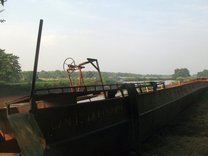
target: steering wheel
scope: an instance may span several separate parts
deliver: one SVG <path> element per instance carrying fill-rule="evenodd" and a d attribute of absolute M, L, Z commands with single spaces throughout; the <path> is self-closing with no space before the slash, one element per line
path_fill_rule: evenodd
<path fill-rule="evenodd" d="M 64 63 L 63 64 L 63 70 L 67 72 L 69 74 L 73 73 L 74 72 L 76 67 L 74 59 L 69 57 L 70 58 L 65 59 Z"/>

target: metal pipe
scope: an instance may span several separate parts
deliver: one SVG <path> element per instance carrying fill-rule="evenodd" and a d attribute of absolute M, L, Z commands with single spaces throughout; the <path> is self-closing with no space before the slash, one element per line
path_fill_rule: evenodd
<path fill-rule="evenodd" d="M 37 41 L 36 47 L 36 51 L 34 64 L 33 75 L 32 84 L 30 98 L 31 99 L 33 98 L 35 86 L 36 81 L 37 69 L 38 63 L 39 53 L 41 38 L 42 31 L 43 21 L 44 20 L 40 19 L 39 26 Z M 33 103 L 32 101 L 32 108 L 34 108 Z"/>
<path fill-rule="evenodd" d="M 99 65 L 97 59 L 96 62 L 97 68 L 99 75 L 102 87 L 104 94 L 106 100 L 107 97 L 106 92 L 104 86 L 103 81 L 100 70 Z"/>

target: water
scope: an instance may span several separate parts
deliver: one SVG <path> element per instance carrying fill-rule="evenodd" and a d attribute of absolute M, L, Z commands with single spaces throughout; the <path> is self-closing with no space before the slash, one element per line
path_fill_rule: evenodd
<path fill-rule="evenodd" d="M 165 82 L 165 85 L 168 85 L 175 81 L 176 80 L 151 80 L 151 81 L 156 82 L 162 82 L 160 81 Z M 150 82 L 150 81 L 125 81 L 122 83 L 141 83 Z"/>

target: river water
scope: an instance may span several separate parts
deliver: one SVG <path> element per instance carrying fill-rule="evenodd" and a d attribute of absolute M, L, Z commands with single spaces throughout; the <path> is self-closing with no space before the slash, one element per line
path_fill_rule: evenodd
<path fill-rule="evenodd" d="M 168 85 L 176 81 L 174 80 L 151 80 L 152 83 L 153 82 L 165 82 L 165 85 Z M 150 81 L 125 81 L 122 83 L 141 83 L 150 82 Z"/>

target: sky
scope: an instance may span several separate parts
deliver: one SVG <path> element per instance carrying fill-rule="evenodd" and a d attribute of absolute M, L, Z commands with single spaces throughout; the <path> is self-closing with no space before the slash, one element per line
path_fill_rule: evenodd
<path fill-rule="evenodd" d="M 144 74 L 173 74 L 175 68 L 187 68 L 193 74 L 208 68 L 208 0 L 117 0 L 24 0 L 20 1 L 14 0 L 7 0 L 4 6 L 0 8 L 5 10 L 0 13 L 0 19 L 4 19 L 7 21 L 0 24 L 0 48 L 5 49 L 7 53 L 12 53 L 19 56 L 19 61 L 23 71 L 33 70 L 33 66 L 39 23 L 40 18 L 44 20 L 40 51 L 38 70 L 63 70 L 63 63 L 66 58 L 71 57 L 74 59 L 76 64 L 86 61 L 86 58 L 94 58 L 98 59 L 101 71 L 116 72 L 122 72 Z"/>

